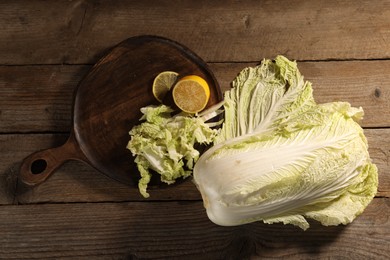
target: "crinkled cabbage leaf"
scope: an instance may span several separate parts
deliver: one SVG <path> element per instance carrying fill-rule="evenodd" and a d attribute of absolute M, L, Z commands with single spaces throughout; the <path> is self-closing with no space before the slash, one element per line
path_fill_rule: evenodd
<path fill-rule="evenodd" d="M 138 185 L 140 193 L 145 197 L 149 197 L 147 190 L 148 185 L 154 172 L 161 175 L 161 181 L 169 184 L 174 183 L 177 178 L 185 178 L 191 175 L 194 164 L 199 157 L 200 152 L 195 148 L 196 144 L 208 144 L 212 142 L 218 131 L 209 127 L 201 117 L 185 115 L 178 115 L 172 116 L 173 109 L 165 105 L 158 106 L 149 106 L 141 108 L 143 115 L 140 119 L 142 123 L 133 127 L 129 133 L 131 137 L 127 147 L 135 157 L 135 162 L 141 175 Z"/>

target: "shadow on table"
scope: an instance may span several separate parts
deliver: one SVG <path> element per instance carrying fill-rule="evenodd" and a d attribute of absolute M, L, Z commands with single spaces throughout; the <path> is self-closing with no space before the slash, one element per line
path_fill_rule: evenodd
<path fill-rule="evenodd" d="M 346 227 L 342 225 L 336 226 L 326 227 L 315 221 L 309 221 L 310 227 L 308 230 L 304 231 L 297 227 L 291 225 L 275 224 L 270 225 L 258 222 L 239 227 L 235 232 L 237 234 L 227 247 L 222 258 L 227 259 L 252 259 L 257 257 L 262 259 L 267 258 L 287 258 L 291 257 L 300 258 L 304 257 L 315 258 L 328 249 L 330 245 L 336 241 Z"/>

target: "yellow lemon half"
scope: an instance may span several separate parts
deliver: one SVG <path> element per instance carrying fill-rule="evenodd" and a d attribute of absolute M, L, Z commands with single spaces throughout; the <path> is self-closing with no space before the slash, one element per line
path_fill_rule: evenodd
<path fill-rule="evenodd" d="M 193 114 L 202 111 L 206 106 L 208 102 L 210 95 L 210 91 L 208 83 L 201 77 L 196 75 L 191 75 L 180 78 L 173 88 L 172 94 L 173 100 L 176 106 L 183 111 L 189 113 Z"/>

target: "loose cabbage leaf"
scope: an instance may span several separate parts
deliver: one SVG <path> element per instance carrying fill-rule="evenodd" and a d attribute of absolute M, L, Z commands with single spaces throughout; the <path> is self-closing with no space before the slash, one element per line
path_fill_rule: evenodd
<path fill-rule="evenodd" d="M 141 175 L 138 185 L 141 194 L 145 197 L 149 197 L 147 190 L 153 171 L 161 175 L 161 181 L 169 184 L 174 183 L 177 178 L 185 178 L 191 175 L 194 164 L 199 157 L 200 153 L 195 147 L 196 144 L 208 144 L 212 142 L 218 131 L 209 127 L 201 117 L 182 115 L 171 116 L 173 111 L 170 107 L 163 105 L 159 106 L 148 106 L 140 109 L 143 114 L 141 118 L 142 123 L 133 127 L 129 133 L 131 137 L 127 147 L 135 157 L 135 162 Z"/>

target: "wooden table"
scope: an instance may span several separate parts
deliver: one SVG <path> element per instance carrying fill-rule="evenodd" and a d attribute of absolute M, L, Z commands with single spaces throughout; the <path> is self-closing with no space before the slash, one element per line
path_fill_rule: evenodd
<path fill-rule="evenodd" d="M 389 259 L 390 253 L 390 1 L 275 1 L 188 1 L 81 1 L 3 0 L 0 4 L 0 147 L 2 158 L 0 162 L 0 259 L 44 258 L 133 259 L 153 258 L 176 259 L 243 259 L 247 258 L 320 259 Z M 369 144 L 369 151 L 379 170 L 379 190 L 375 199 L 353 223 L 346 226 L 324 227 L 312 221 L 310 230 L 303 231 L 295 227 L 257 223 L 235 227 L 219 227 L 210 222 L 205 213 L 199 193 L 190 181 L 174 186 L 151 191 L 151 199 L 145 200 L 139 195 L 137 190 L 107 178 L 87 165 L 77 162 L 68 162 L 44 183 L 34 188 L 26 188 L 18 182 L 18 172 L 22 159 L 34 151 L 63 144 L 70 132 L 73 94 L 79 82 L 99 58 L 109 49 L 126 38 L 143 34 L 164 36 L 184 44 L 207 62 L 224 90 L 228 89 L 232 80 L 242 68 L 257 64 L 264 58 L 274 58 L 278 53 L 297 61 L 302 74 L 313 83 L 315 98 L 319 103 L 342 100 L 365 109 L 365 117 L 362 122 Z"/>

